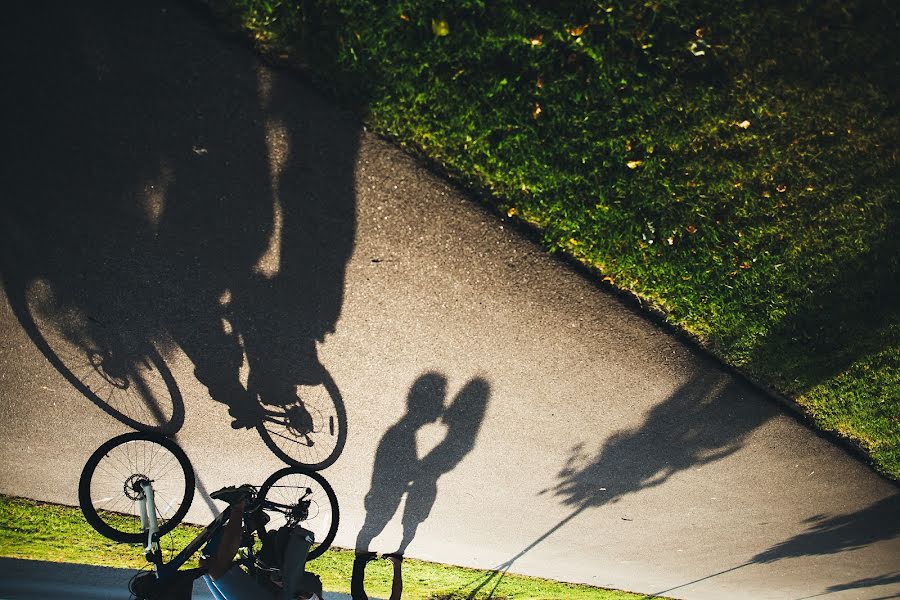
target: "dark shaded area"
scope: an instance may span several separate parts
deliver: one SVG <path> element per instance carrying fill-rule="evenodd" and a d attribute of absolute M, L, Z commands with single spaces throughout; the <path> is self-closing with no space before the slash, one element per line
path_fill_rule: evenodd
<path fill-rule="evenodd" d="M 609 437 L 595 456 L 591 457 L 581 445 L 575 447 L 569 460 L 559 474 L 561 481 L 552 491 L 567 505 L 582 509 L 616 502 L 625 495 L 660 485 L 679 472 L 720 460 L 739 450 L 750 433 L 778 414 L 776 406 L 743 399 L 751 391 L 735 380 L 721 376 L 699 376 L 684 384 L 665 401 L 653 408 L 642 425 L 638 429 L 618 432 Z"/>
<path fill-rule="evenodd" d="M 130 579 L 138 573 L 136 570 L 20 559 L 0 558 L 0 595 L 11 600 L 55 598 L 66 598 L 70 600 L 84 600 L 115 599 L 123 597 L 123 590 L 127 590 Z M 202 579 L 197 579 L 194 583 L 192 597 L 196 600 L 215 600 Z"/>
<path fill-rule="evenodd" d="M 852 551 L 880 541 L 896 539 L 900 533 L 900 492 L 884 499 L 863 510 L 853 513 L 828 517 L 822 515 L 808 520 L 809 529 L 805 532 L 787 540 L 757 555 L 752 559 L 752 563 L 768 563 L 786 558 L 833 554 Z"/>
<path fill-rule="evenodd" d="M 371 542 L 384 528 L 396 512 L 402 499 L 406 494 L 406 502 L 402 519 L 404 535 L 397 554 L 403 554 L 414 538 L 417 528 L 429 515 L 437 496 L 437 483 L 440 477 L 454 469 L 473 448 L 486 410 L 490 394 L 490 386 L 486 380 L 477 377 L 470 380 L 456 395 L 450 405 L 445 407 L 447 379 L 439 373 L 429 372 L 419 377 L 411 387 L 407 399 L 407 411 L 383 436 L 376 453 L 370 490 L 365 499 L 366 519 L 356 541 L 356 551 L 367 551 Z M 448 427 L 446 437 L 424 457 L 419 459 L 415 433 L 425 425 L 440 420 Z"/>
<path fill-rule="evenodd" d="M 877 577 L 866 578 L 842 584 L 830 586 L 823 592 L 812 596 L 808 596 L 799 600 L 805 600 L 808 598 L 818 597 L 841 591 L 870 588 L 898 583 L 900 583 L 900 572 Z M 899 598 L 899 594 L 891 594 L 886 596 L 881 596 L 873 598 L 872 600 L 886 600 Z"/>
<path fill-rule="evenodd" d="M 118 12 L 106 3 L 51 2 L 39 8 L 10 6 L 3 30 L 4 79 L 12 83 L 4 96 L 3 227 L 3 282 L 15 313 L 49 359 L 99 405 L 130 425 L 175 432 L 180 426 L 177 391 L 152 383 L 168 370 L 161 358 L 177 343 L 193 363 L 197 377 L 215 400 L 227 404 L 237 426 L 260 426 L 265 407 L 298 407 L 297 385 L 320 386 L 327 375 L 316 354 L 316 344 L 334 330 L 341 311 L 346 264 L 353 249 L 355 226 L 354 164 L 359 132 L 341 123 L 341 116 L 284 74 L 263 67 L 248 49 L 219 40 L 209 23 L 195 20 L 183 4 L 168 2 L 137 5 Z M 245 358 L 250 367 L 251 393 L 241 383 L 238 372 Z M 123 395 L 134 405 L 112 405 Z"/>
<path fill-rule="evenodd" d="M 827 517 L 821 514 L 806 521 L 810 524 L 808 531 L 793 537 L 753 557 L 750 561 L 656 593 L 661 595 L 755 564 L 771 563 L 782 559 L 843 553 L 863 548 L 875 543 L 896 538 L 900 532 L 900 494 L 894 494 L 856 513 Z M 897 574 L 885 574 L 848 583 L 831 586 L 824 592 L 806 598 L 822 596 L 837 591 L 874 587 L 899 582 Z"/>
<path fill-rule="evenodd" d="M 832 273 L 821 273 L 817 281 L 808 291 L 807 297 L 795 310 L 780 321 L 754 349 L 748 370 L 780 375 L 778 383 L 781 388 L 796 394 L 803 393 L 841 373 L 866 356 L 900 344 L 900 213 L 896 206 L 885 214 L 885 232 L 868 252 L 855 256 L 836 267 Z M 895 400 L 892 410 L 899 411 L 900 405 Z"/>
<path fill-rule="evenodd" d="M 750 390 L 734 379 L 723 376 L 700 376 L 685 383 L 665 401 L 654 407 L 640 427 L 615 433 L 606 440 L 598 452 L 592 456 L 581 444 L 573 448 L 572 455 L 559 474 L 560 484 L 545 492 L 557 495 L 565 505 L 572 507 L 572 512 L 507 561 L 465 586 L 469 599 L 493 597 L 505 574 L 515 562 L 586 510 L 618 501 L 624 496 L 660 485 L 678 473 L 723 459 L 741 449 L 750 434 L 780 412 L 776 406 L 743 399 Z M 757 555 L 750 561 L 656 593 L 662 595 L 758 563 L 765 563 L 791 557 L 832 554 L 858 549 L 880 541 L 894 539 L 900 531 L 900 496 L 895 494 L 858 513 L 828 517 L 823 516 L 811 522 L 810 530 Z M 871 579 L 873 586 L 891 582 L 880 577 Z M 860 588 L 868 585 L 865 581 L 856 582 Z"/>
<path fill-rule="evenodd" d="M 685 470 L 720 460 L 740 450 L 747 436 L 779 413 L 775 406 L 743 399 L 749 390 L 733 379 L 720 375 L 695 377 L 683 385 L 668 398 L 653 409 L 640 427 L 613 433 L 593 457 L 581 443 L 574 447 L 570 458 L 559 474 L 560 483 L 556 486 L 543 492 L 556 494 L 565 505 L 572 507 L 572 512 L 507 561 L 473 582 L 468 598 L 492 597 L 503 577 L 514 563 L 587 509 L 616 502 L 624 496 L 663 484 L 671 477 Z"/>

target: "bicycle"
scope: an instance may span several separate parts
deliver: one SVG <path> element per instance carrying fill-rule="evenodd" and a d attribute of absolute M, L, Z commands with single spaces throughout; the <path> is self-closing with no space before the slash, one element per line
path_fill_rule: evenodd
<path fill-rule="evenodd" d="M 306 467 L 317 471 L 326 468 L 335 462 L 343 450 L 347 435 L 347 418 L 344 403 L 336 384 L 328 371 L 322 366 L 319 370 L 320 381 L 297 386 L 297 395 L 284 405 L 276 406 L 265 404 L 255 389 L 253 369 L 248 380 L 248 393 L 259 402 L 258 420 L 255 426 L 262 440 L 274 454 L 289 465 Z"/>
<path fill-rule="evenodd" d="M 231 507 L 227 508 L 170 561 L 164 562 L 159 538 L 174 529 L 186 516 L 193 499 L 195 480 L 193 468 L 183 450 L 171 439 L 148 432 L 131 432 L 112 438 L 99 447 L 86 462 L 79 481 L 79 503 L 86 520 L 98 533 L 118 542 L 144 544 L 144 557 L 152 566 L 152 586 L 160 589 L 174 581 L 179 569 L 223 527 L 230 517 Z M 292 592 L 289 586 L 295 585 L 296 577 L 260 560 L 254 548 L 256 539 L 277 528 L 301 527 L 314 535 L 306 558 L 307 562 L 319 557 L 329 548 L 335 537 L 339 522 L 339 511 L 336 496 L 331 486 L 320 473 L 303 467 L 291 466 L 271 474 L 261 486 L 252 486 L 256 492 L 246 507 L 239 563 L 254 576 L 262 570 L 275 579 L 283 578 L 286 593 Z M 266 525 L 258 525 L 248 516 L 261 510 L 268 518 Z"/>
<path fill-rule="evenodd" d="M 134 429 L 170 434 L 179 430 L 184 421 L 184 403 L 175 379 L 155 345 L 145 337 L 139 324 L 131 323 L 130 327 L 123 326 L 112 316 L 122 311 L 116 306 L 108 307 L 108 314 L 100 315 L 103 311 L 87 302 L 68 302 L 59 299 L 52 283 L 40 278 L 27 282 L 8 276 L 7 291 L 13 312 L 32 341 L 55 369 L 76 389 L 92 402 L 114 418 Z"/>

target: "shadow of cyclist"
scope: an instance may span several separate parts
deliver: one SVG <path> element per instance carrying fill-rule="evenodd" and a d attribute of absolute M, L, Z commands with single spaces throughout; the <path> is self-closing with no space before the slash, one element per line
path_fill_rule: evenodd
<path fill-rule="evenodd" d="M 11 15 L 3 44 L 12 59 L 2 67 L 7 80 L 17 81 L 15 95 L 4 100 L 2 115 L 8 159 L 2 166 L 5 185 L 2 270 L 6 291 L 17 317 L 37 343 L 53 324 L 67 348 L 48 342 L 40 349 L 49 355 L 71 349 L 85 361 L 96 341 L 98 323 L 116 332 L 120 346 L 155 347 L 164 358 L 179 346 L 193 364 L 198 380 L 235 415 L 254 413 L 258 397 L 246 391 L 239 372 L 246 358 L 262 400 L 273 403 L 290 401 L 296 386 L 322 376 L 315 345 L 336 327 L 341 308 L 346 264 L 352 251 L 355 228 L 354 164 L 360 133 L 347 119 L 291 77 L 264 66 L 244 47 L 220 40 L 209 23 L 195 18 L 183 3 L 162 2 L 117 12 L 90 3 L 76 6 L 60 3 L 36 26 L 31 14 Z M 108 407 L 105 394 L 91 399 L 113 416 L 133 426 L 176 433 L 182 423 L 170 406 L 134 407 L 134 414 Z M 125 388 L 127 376 L 152 353 L 104 349 L 125 364 L 99 374 Z M 67 363 L 62 357 L 53 364 L 72 381 L 76 370 L 93 366 Z M 38 281 L 47 289 L 39 305 L 28 295 Z M 161 399 L 135 393 L 137 402 Z M 45 34 L 41 48 L 25 49 Z"/>

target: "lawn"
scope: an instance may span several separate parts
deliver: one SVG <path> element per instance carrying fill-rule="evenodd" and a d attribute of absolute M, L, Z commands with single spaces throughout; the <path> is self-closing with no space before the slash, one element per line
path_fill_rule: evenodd
<path fill-rule="evenodd" d="M 897 145 L 897 3 L 875 0 L 803 0 L 794 3 L 693 0 L 518 2 L 513 0 L 385 1 L 206 0 L 224 21 L 249 33 L 261 49 L 275 59 L 299 66 L 325 91 L 359 112 L 367 125 L 440 169 L 506 218 L 538 233 L 549 252 L 563 253 L 585 265 L 595 278 L 662 312 L 666 320 L 755 381 L 796 402 L 817 426 L 857 445 L 886 476 L 900 478 L 900 263 Z"/>
<path fill-rule="evenodd" d="M 0 495 L 0 557 L 65 562 L 137 569 L 145 568 L 149 565 L 142 556 L 142 547 L 115 543 L 99 535 L 85 521 L 79 509 Z M 495 600 L 633 600 L 650 598 L 629 593 L 586 586 L 567 584 L 499 572 L 473 570 L 408 559 L 404 563 L 404 598 L 412 600 L 478 600 L 488 598 Z M 348 550 L 332 549 L 308 565 L 309 569 L 320 576 L 325 590 L 348 594 L 354 553 Z M 387 561 L 379 560 L 366 567 L 366 588 L 368 593 L 385 598 L 390 595 L 391 568 Z M 162 540 L 166 559 L 171 558 L 199 533 L 199 527 L 179 526 Z"/>

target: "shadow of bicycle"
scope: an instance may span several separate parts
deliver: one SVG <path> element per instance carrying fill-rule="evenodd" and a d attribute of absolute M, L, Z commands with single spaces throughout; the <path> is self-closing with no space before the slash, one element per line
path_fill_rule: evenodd
<path fill-rule="evenodd" d="M 354 170 L 359 132 L 347 119 L 288 75 L 262 65 L 248 49 L 222 39 L 184 4 L 164 2 L 125 12 L 61 3 L 48 13 L 38 32 L 27 14 L 9 17 L 23 25 L 5 36 L 8 76 L 20 83 L 0 110 L 8 159 L 3 166 L 2 272 L 5 291 L 18 321 L 48 360 L 75 388 L 110 415 L 133 428 L 175 434 L 183 425 L 186 408 L 177 382 L 165 361 L 182 351 L 212 399 L 226 405 L 236 427 L 256 428 L 268 446 L 286 462 L 323 467 L 337 459 L 346 438 L 346 417 L 339 388 L 318 359 L 317 346 L 335 329 L 342 307 L 346 265 L 352 253 L 356 228 Z M 25 51 L 36 36 L 46 39 L 40 48 Z"/>

